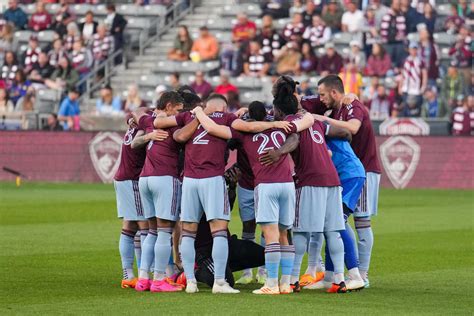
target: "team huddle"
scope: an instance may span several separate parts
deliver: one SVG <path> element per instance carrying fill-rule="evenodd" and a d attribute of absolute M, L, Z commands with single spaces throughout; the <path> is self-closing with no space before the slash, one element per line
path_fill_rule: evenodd
<path fill-rule="evenodd" d="M 227 99 L 216 93 L 203 101 L 188 87 L 166 92 L 160 97 L 154 110 L 140 108 L 128 117 L 129 128 L 123 141 L 120 165 L 114 180 L 117 199 L 118 216 L 124 220 L 119 244 L 123 273 L 122 287 L 154 292 L 198 292 L 198 282 L 208 283 L 214 293 L 239 293 L 234 284 L 250 284 L 254 279 L 252 268 L 259 267 L 255 278 L 262 286 L 253 294 L 289 294 L 305 289 L 320 289 L 332 293 L 344 293 L 369 287 L 368 273 L 373 243 L 371 219 L 377 212 L 380 172 L 373 129 L 366 108 L 352 95 L 345 95 L 342 81 L 337 75 L 329 75 L 318 81 L 318 95 L 300 98 L 295 91 L 298 83 L 288 76 L 281 76 L 273 86 L 273 110 L 268 113 L 263 103 L 256 101 L 234 114 L 227 112 Z M 236 196 L 243 228 L 241 240 L 229 234 L 228 225 Z M 236 150 L 237 162 L 226 170 L 230 150 Z M 304 254 L 308 252 L 308 266 L 303 276 L 300 271 Z M 255 244 L 256 224 L 260 225 L 262 233 L 260 245 Z M 353 215 L 358 239 L 347 220 Z M 242 271 L 241 278 L 234 283 L 232 272 Z M 325 239 L 325 264 L 320 258 Z M 138 279 L 133 272 L 134 259 L 138 266 Z"/>

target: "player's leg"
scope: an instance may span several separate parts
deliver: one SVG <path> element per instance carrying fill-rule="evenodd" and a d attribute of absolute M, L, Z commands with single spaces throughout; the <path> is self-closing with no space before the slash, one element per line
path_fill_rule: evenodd
<path fill-rule="evenodd" d="M 307 249 L 308 242 L 310 237 L 310 233 L 306 232 L 293 232 L 293 242 L 295 249 L 295 256 L 291 278 L 291 284 L 295 287 L 293 288 L 296 292 L 300 286 L 305 286 L 313 282 L 306 283 L 304 284 L 300 283 L 300 273 L 302 261 Z"/>
<path fill-rule="evenodd" d="M 255 232 L 256 228 L 254 207 L 253 194 L 254 194 L 253 190 L 248 190 L 241 188 L 239 184 L 237 187 L 238 197 L 239 212 L 242 223 L 242 239 L 251 241 L 255 242 Z M 253 274 L 252 269 L 246 269 L 242 271 L 242 276 L 236 282 L 236 284 L 248 284 L 252 282 L 253 278 Z"/>
<path fill-rule="evenodd" d="M 121 233 L 119 243 L 119 249 L 122 265 L 123 276 L 122 281 L 122 288 L 135 287 L 137 280 L 135 277 L 133 270 L 134 252 L 134 237 L 138 228 L 137 222 L 131 221 L 123 220 Z"/>
<path fill-rule="evenodd" d="M 344 247 L 344 259 L 346 267 L 348 271 L 348 279 L 346 282 L 346 286 L 348 290 L 358 290 L 363 289 L 364 283 L 360 274 L 359 270 L 359 266 L 357 253 L 357 249 L 352 228 L 348 225 L 347 220 L 351 213 L 351 211 L 344 202 L 343 206 L 345 223 L 345 230 L 340 231 L 341 237 L 343 241 Z"/>
<path fill-rule="evenodd" d="M 260 284 L 265 284 L 267 276 L 266 272 L 265 265 L 258 267 L 256 277 L 257 282 Z M 261 233 L 260 240 L 260 247 L 261 245 L 264 249 L 266 245 L 266 243 L 265 238 L 263 234 L 264 233 Z"/>
<path fill-rule="evenodd" d="M 139 188 L 139 181 L 131 180 L 133 195 L 133 200 L 137 214 L 137 215 L 141 216 L 144 220 L 138 222 L 139 227 L 139 231 L 135 237 L 135 252 L 137 263 L 137 267 L 141 267 L 141 262 L 142 248 L 145 240 L 148 234 L 148 222 L 145 216 L 145 212 L 141 198 Z"/>
<path fill-rule="evenodd" d="M 318 282 L 324 278 L 325 271 L 325 267 L 322 258 L 321 253 L 324 239 L 323 234 L 311 233 L 308 246 L 308 263 L 307 268 L 304 275 L 307 275 L 314 279 L 314 282 Z"/>

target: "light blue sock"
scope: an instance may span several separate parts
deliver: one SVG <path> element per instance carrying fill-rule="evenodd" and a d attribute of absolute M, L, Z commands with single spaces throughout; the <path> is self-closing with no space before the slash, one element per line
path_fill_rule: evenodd
<path fill-rule="evenodd" d="M 157 231 L 153 229 L 150 229 L 142 245 L 142 249 L 141 262 L 139 274 L 139 278 L 149 278 L 149 272 L 154 260 L 154 251 L 155 245 L 157 238 Z"/>
<path fill-rule="evenodd" d="M 290 284 L 292 271 L 295 258 L 295 249 L 294 245 L 281 245 L 280 247 L 281 257 L 280 261 L 281 271 L 281 278 L 280 283 L 289 285 Z"/>
<path fill-rule="evenodd" d="M 134 254 L 134 242 L 135 232 L 123 229 L 122 230 L 119 241 L 119 250 L 121 258 L 123 275 L 123 279 L 130 279 L 134 278 L 133 268 Z"/>
<path fill-rule="evenodd" d="M 291 276 L 291 284 L 295 284 L 299 280 L 302 261 L 307 248 L 309 237 L 309 233 L 295 232 L 293 234 L 293 242 L 295 249 L 295 257 L 292 271 Z"/>
<path fill-rule="evenodd" d="M 324 267 L 322 266 L 321 253 L 323 242 L 323 233 L 311 233 L 308 248 L 308 264 L 306 274 L 310 274 L 314 277 L 316 276 L 316 272 L 319 270 L 323 271 Z"/>
<path fill-rule="evenodd" d="M 261 234 L 260 245 L 265 248 L 266 244 L 265 239 L 263 235 L 264 234 Z M 265 266 L 261 266 L 259 267 L 258 268 L 258 274 L 262 275 L 263 274 L 265 273 Z"/>
<path fill-rule="evenodd" d="M 246 240 L 250 241 L 255 242 L 255 232 L 244 232 L 243 230 L 242 235 L 242 240 Z M 251 277 L 253 276 L 252 268 L 248 268 L 250 269 L 244 269 L 242 272 L 242 276 Z"/>
<path fill-rule="evenodd" d="M 339 232 L 326 232 L 324 233 L 328 247 L 330 256 L 333 263 L 334 271 L 335 283 L 339 284 L 339 283 L 343 281 L 344 265 L 344 247 L 342 239 Z"/>
<path fill-rule="evenodd" d="M 195 250 L 194 245 L 196 236 L 196 232 L 187 231 L 183 228 L 181 236 L 180 251 L 182 259 L 182 262 L 187 281 L 192 281 L 196 282 L 194 271 L 195 259 Z"/>
<path fill-rule="evenodd" d="M 279 266 L 281 258 L 280 245 L 279 243 L 270 243 L 265 246 L 265 267 L 267 271 L 267 286 L 274 287 L 278 285 L 278 278 Z"/>
<path fill-rule="evenodd" d="M 135 257 L 138 270 L 140 268 L 141 260 L 141 247 L 142 243 L 141 239 L 141 230 L 138 230 L 135 236 L 134 237 L 134 247 Z"/>
<path fill-rule="evenodd" d="M 155 272 L 154 279 L 157 280 L 163 280 L 166 276 L 166 267 L 168 263 L 170 257 L 171 251 L 171 240 L 173 228 L 158 228 L 158 234 L 154 249 L 155 258 L 155 262 L 154 271 Z"/>
<path fill-rule="evenodd" d="M 212 257 L 214 264 L 214 278 L 215 282 L 220 282 L 225 281 L 225 272 L 227 264 L 228 254 L 228 248 L 227 229 L 223 229 L 225 230 L 220 230 L 212 232 L 213 242 L 212 253 Z"/>
<path fill-rule="evenodd" d="M 359 263 L 359 269 L 364 279 L 366 278 L 366 273 L 368 272 L 370 265 L 371 254 L 374 241 L 370 218 L 365 217 L 363 218 L 354 218 L 356 228 L 359 239 L 358 243 Z"/>

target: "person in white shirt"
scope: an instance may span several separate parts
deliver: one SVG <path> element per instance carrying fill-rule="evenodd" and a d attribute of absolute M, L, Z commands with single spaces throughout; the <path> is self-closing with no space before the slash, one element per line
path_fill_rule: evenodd
<path fill-rule="evenodd" d="M 350 1 L 347 5 L 347 10 L 342 16 L 342 31 L 352 33 L 358 37 L 353 39 L 362 40 L 362 31 L 364 24 L 364 15 L 362 11 L 357 9 L 357 1 Z"/>

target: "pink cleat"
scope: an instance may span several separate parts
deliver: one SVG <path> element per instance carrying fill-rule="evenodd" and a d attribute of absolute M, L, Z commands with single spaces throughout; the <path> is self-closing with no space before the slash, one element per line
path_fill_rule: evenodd
<path fill-rule="evenodd" d="M 139 291 L 148 291 L 150 290 L 151 282 L 149 279 L 139 278 L 137 283 L 135 287 L 136 290 Z"/>
<path fill-rule="evenodd" d="M 170 282 L 166 279 L 162 280 L 154 280 L 152 283 L 150 290 L 152 292 L 174 292 L 181 291 L 182 287 L 178 285 L 174 285 L 169 283 Z"/>

